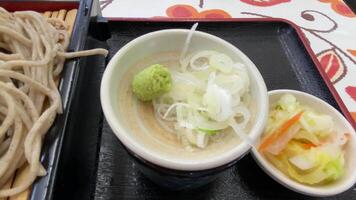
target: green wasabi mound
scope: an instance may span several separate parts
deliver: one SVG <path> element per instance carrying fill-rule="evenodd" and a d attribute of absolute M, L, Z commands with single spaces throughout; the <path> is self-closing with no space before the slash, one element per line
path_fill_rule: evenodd
<path fill-rule="evenodd" d="M 169 92 L 172 86 L 172 79 L 169 70 L 162 65 L 158 64 L 154 64 L 146 68 L 135 75 L 133 80 L 132 83 L 133 92 L 140 100 L 145 101 L 150 101 L 167 92 Z"/>

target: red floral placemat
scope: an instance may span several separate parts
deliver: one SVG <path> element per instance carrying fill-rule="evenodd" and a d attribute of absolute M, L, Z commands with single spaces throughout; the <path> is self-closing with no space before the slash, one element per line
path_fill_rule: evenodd
<path fill-rule="evenodd" d="M 102 11 L 104 17 L 117 18 L 144 18 L 159 17 L 182 18 L 240 18 L 263 17 L 283 18 L 291 21 L 301 28 L 308 40 L 313 50 L 326 73 L 355 121 L 356 121 L 356 16 L 348 6 L 341 0 L 154 0 L 150 1 L 144 0 L 100 0 L 100 4 Z"/>

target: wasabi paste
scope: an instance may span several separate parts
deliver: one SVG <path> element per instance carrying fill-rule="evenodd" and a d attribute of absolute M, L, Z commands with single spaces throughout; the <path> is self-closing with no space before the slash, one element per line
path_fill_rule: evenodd
<path fill-rule="evenodd" d="M 154 64 L 146 68 L 135 75 L 132 84 L 133 92 L 140 100 L 145 101 L 149 101 L 154 99 L 167 92 L 169 92 L 172 86 L 172 79 L 169 70 L 162 65 L 158 64 Z"/>

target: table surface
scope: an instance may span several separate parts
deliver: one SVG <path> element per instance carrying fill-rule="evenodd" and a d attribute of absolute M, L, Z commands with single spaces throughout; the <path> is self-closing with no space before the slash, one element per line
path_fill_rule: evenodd
<path fill-rule="evenodd" d="M 104 17 L 113 18 L 150 18 L 154 17 L 177 18 L 260 18 L 270 17 L 286 19 L 294 23 L 301 28 L 308 40 L 313 51 L 317 56 L 321 64 L 343 102 L 355 121 L 356 121 L 356 27 L 356 16 L 350 8 L 341 0 L 226 0 L 222 1 L 212 0 L 157 0 L 153 1 L 141 0 L 100 0 L 100 6 Z M 352 6 L 356 4 L 356 0 L 348 0 Z"/>

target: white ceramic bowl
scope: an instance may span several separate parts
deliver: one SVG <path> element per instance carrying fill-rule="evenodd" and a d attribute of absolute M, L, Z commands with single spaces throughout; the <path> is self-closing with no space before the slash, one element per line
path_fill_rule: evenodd
<path fill-rule="evenodd" d="M 161 52 L 181 51 L 190 30 L 178 29 L 169 29 L 146 34 L 130 42 L 120 49 L 114 56 L 109 63 L 104 73 L 101 85 L 101 102 L 104 114 L 109 124 L 116 135 L 123 144 L 131 151 L 143 159 L 159 166 L 177 170 L 194 171 L 210 169 L 224 165 L 237 159 L 246 154 L 250 148 L 248 144 L 243 142 L 238 145 L 233 146 L 229 149 L 213 156 L 207 156 L 203 159 L 186 156 L 173 155 L 168 153 L 170 149 L 159 151 L 148 148 L 149 144 L 143 144 L 137 134 L 125 124 L 128 116 L 136 113 L 123 113 L 119 110 L 117 97 L 120 95 L 131 95 L 130 84 L 133 78 L 127 78 L 135 73 L 127 73 L 131 66 L 135 66 L 136 62 Z M 237 48 L 231 44 L 215 36 L 197 30 L 193 35 L 189 50 L 191 53 L 199 50 L 215 50 L 227 54 L 235 61 L 241 62 L 245 64 L 251 81 L 251 94 L 253 99 L 254 115 L 249 133 L 250 137 L 254 140 L 258 138 L 262 132 L 266 123 L 268 107 L 268 99 L 266 87 L 263 79 L 260 73 L 250 59 Z M 136 119 L 143 116 L 137 116 L 132 118 L 131 123 L 141 124 L 142 121 Z M 142 137 L 148 134 L 150 126 L 142 130 Z M 126 107 L 134 106 L 129 101 Z M 122 88 L 122 84 L 127 84 L 127 87 Z M 136 100 L 132 98 L 132 103 Z M 151 119 L 146 119 L 144 123 Z"/>
<path fill-rule="evenodd" d="M 324 185 L 316 186 L 304 185 L 290 178 L 275 167 L 260 153 L 255 148 L 253 151 L 253 156 L 261 168 L 270 176 L 275 180 L 284 186 L 292 190 L 306 195 L 313 196 L 322 197 L 335 195 L 343 192 L 349 189 L 355 184 L 356 180 L 356 138 L 355 131 L 348 121 L 333 107 L 319 98 L 304 92 L 292 90 L 276 90 L 268 92 L 270 105 L 272 105 L 278 101 L 281 96 L 287 93 L 294 95 L 301 104 L 310 106 L 318 112 L 327 114 L 333 117 L 336 130 L 342 132 L 347 132 L 351 134 L 351 139 L 347 144 L 345 156 L 346 164 L 346 168 L 344 176 L 340 180 Z"/>

